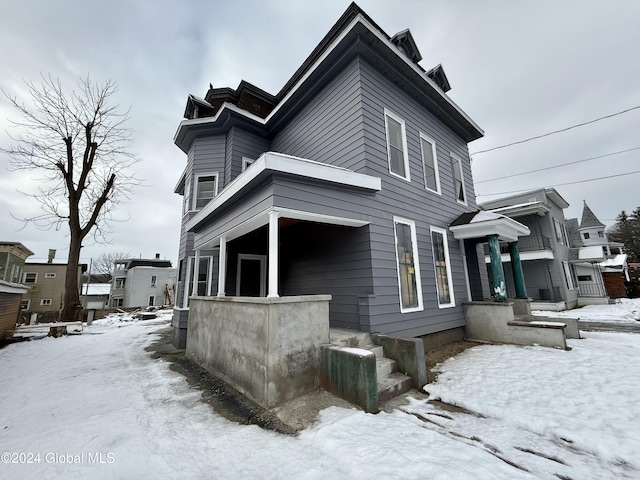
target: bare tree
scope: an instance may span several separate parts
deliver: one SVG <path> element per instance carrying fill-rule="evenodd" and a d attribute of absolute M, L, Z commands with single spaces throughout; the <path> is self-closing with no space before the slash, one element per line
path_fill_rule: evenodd
<path fill-rule="evenodd" d="M 137 160 L 129 150 L 131 145 L 131 131 L 124 126 L 128 118 L 128 111 L 121 112 L 119 105 L 111 105 L 112 97 L 117 91 L 116 82 L 108 81 L 102 85 L 93 83 L 88 77 L 79 81 L 77 89 L 67 95 L 59 79 L 43 76 L 40 86 L 25 80 L 31 102 L 27 105 L 3 90 L 4 95 L 21 116 L 21 120 L 10 123 L 21 132 L 11 137 L 15 145 L 0 150 L 10 155 L 12 170 L 26 170 L 38 172 L 37 193 L 26 193 L 38 201 L 43 211 L 41 215 L 21 219 L 25 224 L 32 223 L 39 228 L 47 230 L 66 222 L 69 227 L 69 249 L 61 320 L 77 319 L 81 311 L 77 281 L 77 275 L 82 241 L 91 236 L 98 242 L 107 242 L 114 211 L 120 202 L 129 199 L 133 187 L 141 183 L 129 169 Z"/>
<path fill-rule="evenodd" d="M 114 261 L 131 258 L 130 254 L 123 252 L 102 253 L 98 258 L 93 260 L 92 270 L 92 274 L 102 276 L 110 281 L 113 277 L 114 268 L 115 268 Z"/>

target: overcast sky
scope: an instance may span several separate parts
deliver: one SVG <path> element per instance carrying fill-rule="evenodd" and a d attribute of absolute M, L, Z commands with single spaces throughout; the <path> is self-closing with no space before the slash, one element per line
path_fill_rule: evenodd
<path fill-rule="evenodd" d="M 119 84 L 118 103 L 131 109 L 129 126 L 136 132 L 133 149 L 138 156 L 137 174 L 150 185 L 138 188 L 130 202 L 122 205 L 116 216 L 127 221 L 115 224 L 110 245 L 85 244 L 80 258 L 87 262 L 105 252 L 127 252 L 133 256 L 152 257 L 156 253 L 176 263 L 182 200 L 173 191 L 187 158 L 172 142 L 190 92 L 203 98 L 210 82 L 217 87 L 236 87 L 242 78 L 275 95 L 351 3 L 346 0 L 299 1 L 199 0 L 56 0 L 0 0 L 0 87 L 27 100 L 23 79 L 39 80 L 40 73 L 56 76 L 69 86 L 88 73 L 99 83 L 111 78 Z M 441 62 L 452 86 L 449 96 L 485 131 L 485 137 L 470 144 L 471 153 L 582 123 L 640 105 L 640 2 L 635 0 L 581 1 L 359 0 L 359 4 L 389 36 L 409 27 L 423 56 L 421 64 L 426 70 Z M 612 224 L 618 212 L 640 206 L 640 173 L 569 185 L 562 184 L 640 170 L 640 149 L 568 166 L 496 181 L 491 179 L 640 147 L 640 108 L 609 119 L 516 146 L 474 155 L 472 165 L 478 202 L 489 201 L 504 192 L 554 186 L 570 204 L 565 217 L 580 217 L 583 199 L 606 225 Z M 68 238 L 64 229 L 43 232 L 14 220 L 9 212 L 17 216 L 39 212 L 35 202 L 16 191 L 28 189 L 33 174 L 7 171 L 8 158 L 0 153 L 0 241 L 19 241 L 36 253 L 31 261 L 45 261 L 49 247 L 57 250 L 57 261 L 66 259 Z M 7 118 L 17 118 L 3 97 L 0 101 L 0 145 L 9 146 Z"/>

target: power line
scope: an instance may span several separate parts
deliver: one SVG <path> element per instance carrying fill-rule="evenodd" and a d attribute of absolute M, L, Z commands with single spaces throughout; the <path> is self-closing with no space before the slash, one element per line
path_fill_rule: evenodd
<path fill-rule="evenodd" d="M 552 166 L 509 175 L 504 176 L 486 180 L 479 181 L 473 182 L 476 184 L 484 183 L 519 176 L 542 171 L 576 164 L 605 157 L 612 156 L 636 150 L 640 150 L 640 146 L 624 150 L 615 152 L 585 159 Z"/>
<path fill-rule="evenodd" d="M 518 141 L 507 144 L 494 147 L 488 149 L 475 152 L 470 154 L 471 156 L 480 154 L 492 151 L 527 142 L 549 136 L 555 134 L 563 132 L 576 128 L 590 124 L 601 120 L 610 118 L 640 108 L 640 104 L 639 106 L 632 107 L 616 113 L 597 118 L 589 121 L 577 124 L 558 130 L 550 132 L 540 135 L 532 137 L 527 138 L 523 140 Z"/>
<path fill-rule="evenodd" d="M 590 182 L 600 180 L 618 177 L 627 175 L 631 175 L 640 173 L 640 170 L 630 172 L 595 178 L 590 179 L 586 179 L 572 182 L 558 184 L 548 188 L 553 188 L 557 187 Z M 504 192 L 499 192 L 487 194 L 476 194 L 476 196 L 490 196 L 507 194 L 516 193 L 532 190 L 532 188 L 526 188 L 522 189 Z"/>

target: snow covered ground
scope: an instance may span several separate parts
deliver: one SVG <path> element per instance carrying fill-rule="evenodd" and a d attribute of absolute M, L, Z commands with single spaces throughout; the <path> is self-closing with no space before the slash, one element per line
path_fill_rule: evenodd
<path fill-rule="evenodd" d="M 575 309 L 559 312 L 537 311 L 532 312 L 533 315 L 553 317 L 556 318 L 578 318 L 582 321 L 591 322 L 640 323 L 640 298 L 630 299 L 623 298 L 616 300 L 616 303 L 611 305 L 590 305 Z"/>
<path fill-rule="evenodd" d="M 125 321 L 123 317 L 96 322 L 80 335 L 23 342 L 0 348 L 0 478 L 23 479 L 58 478 L 145 478 L 390 479 L 599 479 L 640 478 L 640 335 L 617 333 L 585 333 L 585 339 L 569 341 L 571 352 L 539 347 L 477 346 L 442 364 L 439 381 L 426 387 L 431 396 L 465 408 L 469 411 L 446 411 L 421 399 L 391 413 L 367 414 L 354 409 L 330 408 L 323 411 L 317 424 L 294 437 L 232 423 L 215 413 L 210 406 L 199 401 L 200 394 L 162 360 L 153 360 L 145 349 L 169 323 L 169 313 L 150 321 Z"/>

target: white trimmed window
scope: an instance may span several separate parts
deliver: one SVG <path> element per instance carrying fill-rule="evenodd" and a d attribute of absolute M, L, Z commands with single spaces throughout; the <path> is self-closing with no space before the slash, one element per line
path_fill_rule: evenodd
<path fill-rule="evenodd" d="M 155 275 L 153 275 L 151 276 L 150 287 L 156 287 L 157 281 L 157 276 Z"/>
<path fill-rule="evenodd" d="M 154 306 L 155 304 L 155 296 L 151 295 L 153 296 L 149 296 L 148 306 Z"/>
<path fill-rule="evenodd" d="M 573 280 L 569 264 L 567 261 L 562 261 L 564 276 L 565 276 L 565 280 L 567 287 L 569 290 L 573 290 L 574 288 Z"/>
<path fill-rule="evenodd" d="M 21 282 L 25 284 L 32 283 L 37 283 L 37 281 L 38 273 L 30 272 L 25 272 L 23 275 L 23 282 Z"/>
<path fill-rule="evenodd" d="M 51 306 L 52 304 L 52 299 L 41 299 L 40 301 L 40 305 L 43 306 Z"/>
<path fill-rule="evenodd" d="M 447 237 L 447 230 L 431 226 L 431 235 L 435 274 L 437 291 L 437 295 L 439 308 L 446 308 L 455 306 L 455 300 L 454 296 Z"/>
<path fill-rule="evenodd" d="M 440 194 L 440 185 L 437 161 L 435 141 L 422 133 L 420 133 L 420 139 L 424 174 L 425 186 L 427 190 Z"/>
<path fill-rule="evenodd" d="M 464 174 L 462 160 L 458 157 L 451 153 L 451 160 L 453 172 L 454 184 L 454 188 L 456 199 L 458 202 L 466 205 L 467 202 L 466 197 L 466 190 L 464 180 Z"/>
<path fill-rule="evenodd" d="M 423 310 L 423 305 L 421 284 L 417 246 L 417 241 L 415 225 L 413 221 L 400 218 L 394 216 L 394 226 L 398 280 L 399 284 L 400 306 L 400 312 L 405 313 Z"/>
<path fill-rule="evenodd" d="M 54 272 L 52 273 L 45 273 L 44 278 L 49 279 L 57 278 L 56 277 L 56 273 Z"/>
<path fill-rule="evenodd" d="M 242 157 L 242 172 L 243 172 L 253 164 L 255 160 L 247 157 Z"/>
<path fill-rule="evenodd" d="M 114 279 L 114 288 L 118 289 L 123 288 L 125 288 L 126 281 L 126 277 L 119 277 Z"/>
<path fill-rule="evenodd" d="M 217 195 L 218 189 L 218 173 L 211 173 L 209 174 L 205 174 L 197 175 L 194 184 L 193 207 L 194 210 L 199 210 L 207 204 Z"/>
<path fill-rule="evenodd" d="M 187 263 L 187 271 L 186 276 L 187 280 L 183 294 L 183 307 L 188 307 L 188 300 L 191 295 L 204 296 L 210 296 L 212 287 L 213 265 L 213 257 L 209 256 L 201 256 L 199 261 L 197 285 L 197 292 L 193 293 L 193 283 L 195 272 L 194 264 L 195 262 L 195 257 L 189 257 Z"/>
<path fill-rule="evenodd" d="M 120 297 L 118 298 L 113 298 L 112 301 L 112 307 L 122 307 L 124 303 L 124 299 Z"/>
<path fill-rule="evenodd" d="M 22 300 L 20 303 L 20 308 L 23 310 L 29 310 L 30 306 L 30 300 Z"/>
<path fill-rule="evenodd" d="M 405 122 L 399 117 L 386 109 L 384 111 L 388 158 L 389 164 L 389 172 L 410 182 L 409 164 L 408 159 L 406 136 Z"/>

